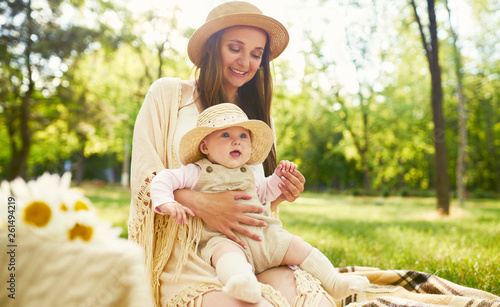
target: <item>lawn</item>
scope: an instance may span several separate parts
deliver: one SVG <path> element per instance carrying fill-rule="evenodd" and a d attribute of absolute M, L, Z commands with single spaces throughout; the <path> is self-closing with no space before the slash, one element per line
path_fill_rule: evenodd
<path fill-rule="evenodd" d="M 411 198 L 391 197 L 387 198 L 342 196 L 325 194 L 303 193 L 302 197 L 293 204 L 285 203 L 280 206 L 280 216 L 287 230 L 300 236 L 324 252 L 337 267 L 354 265 L 376 267 L 383 269 L 404 269 L 421 271 L 439 276 L 461 285 L 480 289 L 500 296 L 500 200 L 468 200 L 466 208 L 457 208 L 453 202 L 450 217 L 440 217 L 435 212 L 435 200 L 431 198 Z M 100 217 L 124 229 L 122 236 L 127 237 L 126 228 L 129 211 L 130 191 L 121 187 L 103 187 L 87 184 L 82 187 L 83 193 L 90 198 L 98 210 Z"/>

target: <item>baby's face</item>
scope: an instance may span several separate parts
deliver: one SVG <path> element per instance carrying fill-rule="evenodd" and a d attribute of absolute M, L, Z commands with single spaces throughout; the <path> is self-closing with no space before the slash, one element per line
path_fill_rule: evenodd
<path fill-rule="evenodd" d="M 205 154 L 209 160 L 213 163 L 219 164 L 229 168 L 235 168 L 247 163 L 251 156 L 251 145 L 250 130 L 238 126 L 234 127 L 231 127 L 215 131 L 208 135 L 200 144 L 200 151 Z"/>

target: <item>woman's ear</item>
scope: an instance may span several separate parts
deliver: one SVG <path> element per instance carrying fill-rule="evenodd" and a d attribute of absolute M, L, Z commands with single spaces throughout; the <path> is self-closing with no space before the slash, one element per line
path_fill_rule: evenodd
<path fill-rule="evenodd" d="M 206 155 L 208 154 L 208 149 L 205 139 L 203 139 L 200 143 L 199 148 L 202 153 Z"/>

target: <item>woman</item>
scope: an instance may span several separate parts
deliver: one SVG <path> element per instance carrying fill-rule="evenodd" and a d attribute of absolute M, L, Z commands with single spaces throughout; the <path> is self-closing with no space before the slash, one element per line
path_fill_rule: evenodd
<path fill-rule="evenodd" d="M 245 2 L 235 1 L 222 4 L 210 12 L 205 23 L 191 37 L 188 46 L 188 55 L 198 69 L 196 82 L 167 78 L 159 79 L 151 86 L 135 124 L 132 160 L 132 199 L 129 226 L 129 238 L 145 247 L 147 268 L 152 283 L 153 293 L 157 305 L 164 306 L 193 305 L 200 306 L 248 306 L 248 304 L 230 298 L 221 292 L 221 284 L 217 281 L 214 269 L 201 259 L 195 252 L 201 224 L 200 219 L 191 219 L 188 225 L 178 224 L 167 216 L 154 214 L 149 195 L 151 179 L 163 168 L 179 168 L 178 152 L 180 140 L 185 133 L 195 126 L 199 113 L 208 107 L 223 102 L 235 103 L 243 109 L 249 118 L 262 120 L 272 127 L 270 114 L 272 93 L 272 81 L 269 62 L 281 54 L 288 43 L 288 33 L 284 26 L 273 18 L 264 15 L 257 7 Z M 239 244 L 243 244 L 234 233 L 239 232 L 255 240 L 261 240 L 257 235 L 247 230 L 243 225 L 264 226 L 264 222 L 242 214 L 248 212 L 262 212 L 260 207 L 239 204 L 236 200 L 250 197 L 243 192 L 227 192 L 216 194 L 204 194 L 188 190 L 176 191 L 175 197 L 177 201 L 189 208 L 199 217 Z M 311 276 L 301 270 L 293 271 L 287 267 L 280 267 L 263 272 L 256 277 L 263 283 L 263 299 L 257 306 L 285 306 L 289 304 L 323 306 L 333 306 L 333 301 Z M 298 172 L 286 174 L 288 181 L 281 188 L 282 196 L 271 205 L 276 214 L 278 204 L 284 200 L 294 201 L 304 189 L 305 178 Z M 276 168 L 276 156 L 274 147 L 263 164 L 263 170 L 268 176 Z"/>

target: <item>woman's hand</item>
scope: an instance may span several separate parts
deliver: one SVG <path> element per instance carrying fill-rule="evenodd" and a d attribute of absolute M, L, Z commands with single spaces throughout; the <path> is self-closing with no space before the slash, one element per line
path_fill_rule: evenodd
<path fill-rule="evenodd" d="M 284 200 L 291 202 L 295 201 L 300 195 L 304 190 L 304 185 L 306 181 L 305 178 L 298 170 L 295 169 L 291 172 L 284 172 L 280 178 L 282 179 L 283 183 L 279 186 L 282 193 L 277 200 L 283 201 Z"/>
<path fill-rule="evenodd" d="M 246 215 L 243 213 L 263 213 L 263 208 L 258 206 L 243 204 L 236 201 L 239 199 L 251 199 L 251 196 L 242 191 L 229 191 L 218 193 L 204 193 L 186 189 L 174 191 L 175 199 L 192 210 L 196 216 L 200 217 L 205 223 L 213 227 L 244 248 L 248 247 L 236 236 L 235 231 L 254 240 L 261 241 L 261 237 L 247 229 L 243 225 L 264 227 L 267 224 L 263 221 Z"/>

